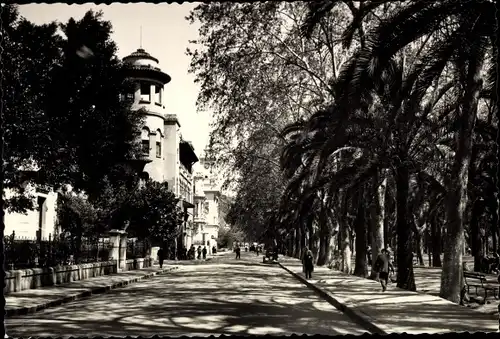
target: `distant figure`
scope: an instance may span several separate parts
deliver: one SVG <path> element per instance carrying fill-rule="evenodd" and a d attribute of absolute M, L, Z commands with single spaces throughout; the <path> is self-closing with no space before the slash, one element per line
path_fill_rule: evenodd
<path fill-rule="evenodd" d="M 160 268 L 162 268 L 164 259 L 164 252 L 163 248 L 160 248 L 158 251 L 157 255 L 158 255 L 159 264 Z"/>
<path fill-rule="evenodd" d="M 312 278 L 312 274 L 314 267 L 314 258 L 313 254 L 311 250 L 307 250 L 307 251 L 304 256 L 303 260 L 304 270 L 306 278 L 306 279 L 310 279 Z"/>
<path fill-rule="evenodd" d="M 201 259 L 202 251 L 201 246 L 199 246 L 197 250 L 198 255 L 197 258 L 199 260 Z"/>
<path fill-rule="evenodd" d="M 187 260 L 188 258 L 188 251 L 186 246 L 184 246 L 183 249 L 182 254 L 182 258 L 183 260 Z"/>
<path fill-rule="evenodd" d="M 394 274 L 394 268 L 390 260 L 388 251 L 384 248 L 378 256 L 374 265 L 373 269 L 379 273 L 379 277 L 383 292 L 386 292 L 389 276 L 389 270 Z"/>
<path fill-rule="evenodd" d="M 241 257 L 241 250 L 239 246 L 237 246 L 235 250 L 236 255 L 236 259 L 240 259 Z"/>
<path fill-rule="evenodd" d="M 302 264 L 303 268 L 303 273 L 307 272 L 306 271 L 305 268 L 305 257 L 306 255 L 309 250 L 307 246 L 305 246 L 305 247 L 302 254 L 301 259 Z"/>
<path fill-rule="evenodd" d="M 216 254 L 217 252 L 217 250 L 215 246 L 213 246 L 212 250 L 212 254 Z"/>
<path fill-rule="evenodd" d="M 206 259 L 207 251 L 206 246 L 204 246 L 202 251 L 203 259 Z"/>

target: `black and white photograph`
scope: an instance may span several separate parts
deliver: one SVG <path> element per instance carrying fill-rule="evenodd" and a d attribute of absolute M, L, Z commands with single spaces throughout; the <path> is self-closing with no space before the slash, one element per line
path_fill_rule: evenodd
<path fill-rule="evenodd" d="M 317 1 L 219 1 L 166 3 L 1 3 L 0 16 L 0 210 L 5 309 L 4 337 L 171 337 L 328 335 L 481 333 L 500 332 L 500 125 L 498 86 L 500 3 L 494 0 L 388 1 L 321 0 Z"/>

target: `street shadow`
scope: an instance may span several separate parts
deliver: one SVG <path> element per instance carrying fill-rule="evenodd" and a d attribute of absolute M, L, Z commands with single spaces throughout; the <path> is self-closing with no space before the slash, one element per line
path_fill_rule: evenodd
<path fill-rule="evenodd" d="M 352 309 L 361 311 L 375 319 L 375 324 L 379 323 L 390 329 L 397 329 L 398 333 L 404 332 L 411 333 L 476 332 L 483 332 L 496 331 L 498 326 L 498 319 L 493 316 L 468 309 L 432 295 L 407 291 L 397 288 L 395 283 L 390 284 L 386 292 L 382 292 L 379 282 L 343 274 L 329 270 L 321 269 L 313 275 L 312 283 L 328 291 L 350 305 Z M 293 271 L 303 275 L 300 271 L 300 265 L 293 264 L 288 266 Z"/>
<path fill-rule="evenodd" d="M 41 336 L 102 336 L 197 335 L 204 336 L 225 334 L 256 335 L 324 334 L 328 335 L 351 334 L 362 334 L 366 332 L 331 305 L 319 298 L 279 267 L 242 261 L 229 264 L 191 266 L 97 296 L 77 301 L 22 317 L 13 317 L 6 320 L 7 333 L 14 337 Z"/>

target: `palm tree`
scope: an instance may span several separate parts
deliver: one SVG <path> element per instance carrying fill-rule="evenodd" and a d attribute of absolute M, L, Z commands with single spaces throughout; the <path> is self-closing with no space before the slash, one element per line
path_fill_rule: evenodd
<path fill-rule="evenodd" d="M 466 191 L 468 167 L 470 160 L 472 133 L 476 114 L 478 94 L 481 90 L 482 85 L 479 73 L 483 65 L 486 51 L 496 37 L 495 6 L 494 2 L 458 2 L 449 0 L 437 3 L 417 1 L 410 2 L 385 20 L 367 37 L 364 44 L 348 66 L 344 70 L 342 85 L 343 93 L 334 105 L 343 109 L 332 109 L 338 114 L 331 120 L 338 121 L 339 115 L 346 117 L 362 107 L 362 100 L 375 86 L 375 82 L 385 70 L 395 54 L 414 41 L 424 36 L 430 36 L 440 41 L 440 48 L 431 56 L 434 66 L 453 63 L 459 83 L 459 98 L 455 122 L 461 126 L 457 133 L 454 161 L 448 183 L 447 216 L 447 226 L 449 238 L 445 252 L 440 296 L 458 303 L 462 284 L 461 267 L 461 251 L 463 239 L 463 214 L 467 199 Z M 311 31 L 317 22 L 335 5 L 341 1 L 336 1 L 331 5 L 314 5 L 306 25 Z M 388 1 L 365 2 L 364 10 L 359 10 L 353 20 L 351 31 L 362 28 L 362 17 Z M 396 178 L 403 185 L 408 177 L 408 170 L 405 159 L 401 159 L 398 168 Z M 326 128 L 337 138 L 338 129 L 331 125 Z M 327 142 L 323 154 L 329 154 L 333 150 L 328 146 L 334 142 Z M 399 206 L 398 212 L 406 213 L 404 206 Z M 401 186 L 403 193 L 408 187 Z"/>

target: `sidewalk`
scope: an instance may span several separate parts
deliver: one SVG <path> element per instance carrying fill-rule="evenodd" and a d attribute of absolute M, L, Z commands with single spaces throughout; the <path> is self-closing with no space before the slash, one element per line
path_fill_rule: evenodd
<path fill-rule="evenodd" d="M 320 294 L 329 302 L 355 320 L 373 333 L 384 334 L 408 332 L 408 334 L 460 332 L 496 332 L 498 328 L 498 318 L 492 315 L 479 312 L 455 304 L 436 296 L 407 291 L 396 288 L 395 284 L 389 284 L 387 292 L 382 292 L 380 284 L 375 281 L 345 274 L 341 272 L 321 267 L 315 267 L 312 280 L 305 280 L 300 261 L 294 258 L 280 257 L 280 266 Z"/>
<path fill-rule="evenodd" d="M 152 277 L 158 274 L 165 273 L 177 269 L 179 266 L 169 265 L 164 265 L 163 270 L 156 266 L 138 270 L 128 271 L 110 275 L 101 276 L 59 285 L 26 290 L 15 292 L 5 295 L 6 307 L 6 316 L 22 315 L 36 312 L 43 309 L 56 306 L 71 301 L 89 296 L 93 294 L 102 293 L 115 288 L 122 287 L 140 280 Z"/>

